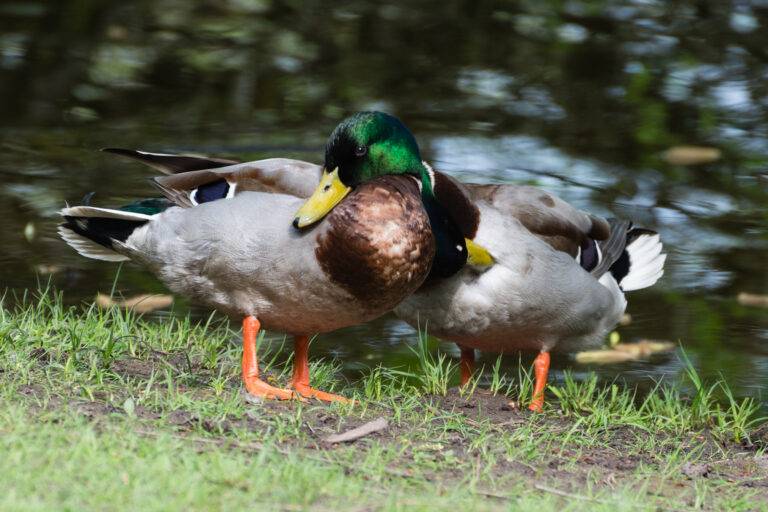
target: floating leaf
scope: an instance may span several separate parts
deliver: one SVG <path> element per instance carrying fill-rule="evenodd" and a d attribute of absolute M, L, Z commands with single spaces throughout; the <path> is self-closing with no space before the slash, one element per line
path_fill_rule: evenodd
<path fill-rule="evenodd" d="M 636 343 L 621 343 L 615 346 L 614 349 L 615 350 L 636 354 L 640 357 L 647 357 L 654 353 L 670 351 L 674 348 L 674 344 L 667 341 L 659 341 L 643 340 Z"/>
<path fill-rule="evenodd" d="M 613 363 L 646 358 L 655 353 L 669 351 L 674 348 L 674 344 L 666 341 L 656 341 L 644 340 L 636 343 L 619 343 L 609 349 L 579 352 L 576 356 L 576 361 L 580 363 L 601 363 L 599 364 Z"/>
<path fill-rule="evenodd" d="M 576 361 L 583 364 L 592 363 L 598 363 L 602 364 L 622 362 L 636 359 L 636 357 L 629 353 L 615 350 L 613 349 L 606 349 L 602 350 L 586 351 L 576 354 Z"/>
<path fill-rule="evenodd" d="M 173 304 L 173 296 L 169 295 L 159 295 L 143 294 L 122 300 L 115 300 L 106 294 L 96 293 L 95 302 L 100 308 L 118 307 L 126 309 L 131 309 L 138 313 L 145 313 L 168 308 Z"/>
<path fill-rule="evenodd" d="M 751 294 L 742 292 L 737 296 L 737 300 L 740 304 L 749 306 L 768 307 L 768 295 Z"/>
<path fill-rule="evenodd" d="M 669 149 L 663 153 L 663 158 L 668 162 L 675 165 L 695 165 L 714 162 L 720 159 L 722 155 L 720 149 L 709 147 L 687 146 L 677 146 Z"/>

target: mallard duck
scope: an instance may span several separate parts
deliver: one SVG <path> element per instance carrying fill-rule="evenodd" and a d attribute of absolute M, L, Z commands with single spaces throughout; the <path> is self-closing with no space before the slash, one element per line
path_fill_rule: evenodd
<path fill-rule="evenodd" d="M 633 227 L 630 222 L 602 218 L 579 210 L 554 195 L 532 187 L 513 185 L 462 184 L 443 174 L 429 170 L 437 198 L 457 197 L 463 202 L 469 200 L 474 207 L 471 215 L 460 220 L 465 235 L 486 249 L 494 262 L 479 272 L 469 266 L 447 279 L 428 279 L 420 289 L 395 308 L 395 313 L 411 325 L 423 325 L 435 336 L 458 344 L 461 350 L 460 367 L 463 386 L 471 379 L 476 349 L 496 353 L 538 352 L 534 365 L 535 385 L 530 410 L 541 411 L 550 359 L 550 351 L 575 352 L 599 346 L 619 321 L 627 305 L 624 292 L 650 287 L 662 276 L 665 259 L 659 235 L 651 230 Z"/>
<path fill-rule="evenodd" d="M 278 158 L 235 165 L 229 161 L 111 149 L 173 174 L 152 180 L 164 198 L 141 201 L 116 210 L 83 205 L 64 208 L 59 231 L 64 240 L 83 256 L 110 261 L 133 260 L 152 271 L 168 288 L 195 302 L 243 320 L 243 379 L 248 392 L 258 397 L 289 399 L 296 396 L 345 401 L 342 397 L 310 388 L 307 355 L 311 335 L 370 320 L 386 312 L 417 289 L 428 275 L 450 275 L 463 267 L 468 252 L 459 228 L 434 199 L 425 168 L 421 165 L 415 140 L 396 118 L 376 113 L 361 113 L 343 122 L 334 131 L 326 147 L 325 167 Z M 294 375 L 289 389 L 277 388 L 259 379 L 255 340 L 260 327 L 295 335 Z M 394 141 L 405 150 L 397 159 L 388 146 Z M 306 203 L 302 198 L 315 188 Z"/>
<path fill-rule="evenodd" d="M 448 216 L 458 225 L 470 248 L 471 264 L 448 276 L 431 275 L 420 289 L 400 303 L 393 311 L 412 326 L 426 326 L 430 334 L 457 343 L 461 350 L 460 367 L 463 386 L 470 380 L 475 358 L 474 349 L 497 353 L 537 352 L 534 366 L 536 381 L 530 410 L 541 411 L 551 351 L 573 352 L 600 345 L 609 331 L 617 324 L 626 307 L 625 292 L 652 286 L 662 275 L 665 260 L 659 235 L 651 230 L 633 227 L 630 222 L 603 218 L 578 210 L 561 199 L 537 188 L 514 185 L 463 184 L 435 170 L 425 162 L 420 162 L 425 180 L 423 187 L 432 190 L 435 200 L 449 209 Z M 387 152 L 414 163 L 419 158 L 418 145 L 401 143 L 415 139 L 401 122 L 388 137 Z M 396 165 L 382 157 L 377 173 L 396 172 Z M 304 162 L 294 161 L 288 167 L 303 168 Z"/>

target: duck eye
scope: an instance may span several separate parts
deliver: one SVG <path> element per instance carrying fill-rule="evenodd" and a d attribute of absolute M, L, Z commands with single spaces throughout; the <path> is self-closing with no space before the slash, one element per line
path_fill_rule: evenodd
<path fill-rule="evenodd" d="M 368 152 L 368 147 L 366 146 L 357 146 L 355 150 L 355 156 L 360 157 L 361 157 L 365 156 Z"/>

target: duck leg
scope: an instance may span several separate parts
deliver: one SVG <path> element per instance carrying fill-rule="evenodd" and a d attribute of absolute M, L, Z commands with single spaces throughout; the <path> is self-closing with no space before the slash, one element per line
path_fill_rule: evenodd
<path fill-rule="evenodd" d="M 294 338 L 294 370 L 293 377 L 290 383 L 290 387 L 294 389 L 303 396 L 313 397 L 319 400 L 328 402 L 335 401 L 346 403 L 348 400 L 341 396 L 313 389 L 309 385 L 308 348 L 310 340 L 310 336 L 300 336 L 296 335 Z"/>
<path fill-rule="evenodd" d="M 465 386 L 471 378 L 475 360 L 475 349 L 459 345 L 461 352 L 459 365 L 461 373 L 461 385 Z"/>
<path fill-rule="evenodd" d="M 256 346 L 256 339 L 260 326 L 259 321 L 253 316 L 246 316 L 243 321 L 243 337 L 244 345 L 242 363 L 242 370 L 243 378 L 247 391 L 252 395 L 259 398 L 280 399 L 290 399 L 296 396 L 296 391 L 274 387 L 258 378 L 259 372 L 257 361 Z"/>
<path fill-rule="evenodd" d="M 550 354 L 545 351 L 541 351 L 534 362 L 534 368 L 536 380 L 532 403 L 530 404 L 529 409 L 536 412 L 542 411 L 544 400 L 543 401 L 544 389 L 546 385 L 547 376 L 550 363 Z"/>

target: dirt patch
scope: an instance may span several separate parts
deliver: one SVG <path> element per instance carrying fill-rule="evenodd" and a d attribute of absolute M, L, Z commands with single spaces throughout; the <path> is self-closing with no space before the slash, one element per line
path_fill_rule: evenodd
<path fill-rule="evenodd" d="M 515 423 L 527 420 L 532 415 L 527 411 L 523 411 L 507 397 L 493 394 L 485 390 L 479 389 L 469 397 L 462 395 L 460 388 L 450 388 L 445 396 L 435 396 L 441 410 L 451 411 L 461 414 L 465 417 L 476 421 L 482 419 L 490 419 L 492 423 L 498 425 Z"/>

